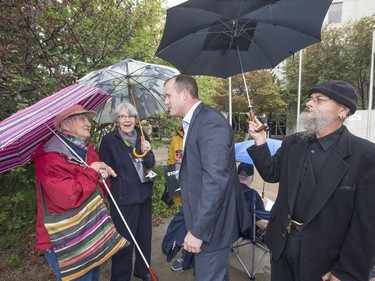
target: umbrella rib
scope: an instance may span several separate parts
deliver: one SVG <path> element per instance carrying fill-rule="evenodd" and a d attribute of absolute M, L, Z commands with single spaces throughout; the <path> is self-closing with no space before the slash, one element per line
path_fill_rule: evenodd
<path fill-rule="evenodd" d="M 229 53 L 231 52 L 235 36 L 233 34 L 233 30 L 232 26 L 235 24 L 238 24 L 239 15 L 242 8 L 242 1 L 241 4 L 239 8 L 238 9 L 237 16 L 234 20 L 226 16 L 226 20 L 222 20 L 223 15 L 218 14 L 214 13 L 211 11 L 206 11 L 214 15 L 219 22 L 218 24 L 210 26 L 210 28 L 215 27 L 222 25 L 224 25 L 224 33 L 223 31 L 217 32 L 199 32 L 201 31 L 196 32 L 197 35 L 218 34 L 208 43 L 208 47 L 220 34 L 224 34 L 230 38 L 230 43 L 226 52 Z M 199 55 L 195 57 L 193 61 L 187 69 L 186 71 L 187 71 L 191 68 L 194 63 L 200 56 L 200 54 L 197 54 Z M 229 61 L 229 57 L 227 60 L 225 69 L 228 69 Z M 226 76 L 228 73 L 228 71 L 226 71 Z M 182 40 L 183 38 L 179 39 Z"/>
<path fill-rule="evenodd" d="M 103 115 L 106 123 L 108 122 L 111 113 L 117 104 L 121 102 L 128 101 L 134 105 L 131 92 L 133 89 L 136 102 L 139 103 L 138 109 L 140 113 L 140 118 L 146 118 L 152 115 L 166 112 L 163 96 L 161 89 L 164 81 L 173 76 L 179 73 L 177 70 L 167 66 L 147 63 L 142 62 L 131 59 L 127 59 L 98 71 L 93 72 L 80 79 L 80 83 L 88 85 L 94 85 L 105 90 L 112 95 L 112 101 L 103 107 L 103 111 L 111 111 Z"/>

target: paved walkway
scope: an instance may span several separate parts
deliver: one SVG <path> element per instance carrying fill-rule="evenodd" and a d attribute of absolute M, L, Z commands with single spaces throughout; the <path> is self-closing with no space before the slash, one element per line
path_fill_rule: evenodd
<path fill-rule="evenodd" d="M 193 269 L 175 272 L 170 269 L 170 265 L 166 260 L 165 256 L 161 250 L 161 243 L 169 223 L 170 219 L 166 219 L 161 225 L 153 228 L 152 251 L 152 256 L 151 267 L 154 272 L 160 281 L 171 281 L 176 280 L 195 281 Z M 229 265 L 230 279 L 237 281 L 243 281 L 250 280 L 234 253 L 230 253 Z M 269 262 L 269 254 L 267 254 L 255 277 L 256 281 L 270 281 L 270 276 L 269 271 L 270 267 Z M 246 266 L 250 270 L 251 268 L 251 262 L 252 244 L 240 248 L 240 253 Z M 106 281 L 110 280 L 110 262 L 107 262 L 102 268 L 100 281 Z M 260 252 L 256 247 L 256 260 L 259 260 L 260 256 Z M 139 279 L 132 277 L 131 281 L 139 281 Z M 180 253 L 176 255 L 179 257 Z"/>
<path fill-rule="evenodd" d="M 151 267 L 154 272 L 160 281 L 172 281 L 176 280 L 195 281 L 193 269 L 175 272 L 170 269 L 170 265 L 166 260 L 166 258 L 161 249 L 161 243 L 171 218 L 167 218 L 160 226 L 153 227 L 152 252 L 152 256 Z M 250 280 L 234 253 L 230 253 L 229 270 L 231 280 L 240 281 Z M 267 254 L 258 271 L 255 277 L 256 281 L 270 281 L 270 276 L 269 271 L 270 267 L 269 262 L 269 254 Z M 250 244 L 240 248 L 240 253 L 247 268 L 251 269 L 252 244 Z M 158 164 L 166 164 L 168 150 L 166 145 L 155 150 L 154 151 L 156 158 Z M 101 276 L 100 281 L 106 281 L 110 280 L 110 260 L 102 266 Z M 256 248 L 255 256 L 257 261 L 259 260 L 261 252 Z M 131 281 L 139 281 L 139 279 L 132 277 Z M 176 255 L 179 257 L 180 253 Z"/>

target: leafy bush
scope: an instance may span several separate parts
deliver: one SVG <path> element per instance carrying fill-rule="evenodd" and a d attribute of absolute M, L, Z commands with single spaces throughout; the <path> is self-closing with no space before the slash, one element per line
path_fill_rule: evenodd
<path fill-rule="evenodd" d="M 0 234 L 0 249 L 8 248 L 14 246 L 25 246 L 29 241 L 30 233 L 34 233 L 36 214 L 36 199 L 34 181 L 34 169 L 32 165 L 28 165 L 21 168 L 13 169 L 12 171 L 0 174 L 0 186 L 2 187 L 0 190 Z"/>
<path fill-rule="evenodd" d="M 242 131 L 235 131 L 234 134 L 234 140 L 236 143 L 239 142 L 243 142 L 245 138 L 245 133 Z"/>
<path fill-rule="evenodd" d="M 19 267 L 21 263 L 21 259 L 19 255 L 16 253 L 15 253 L 11 254 L 11 255 L 7 257 L 7 266 L 11 268 L 17 268 Z"/>

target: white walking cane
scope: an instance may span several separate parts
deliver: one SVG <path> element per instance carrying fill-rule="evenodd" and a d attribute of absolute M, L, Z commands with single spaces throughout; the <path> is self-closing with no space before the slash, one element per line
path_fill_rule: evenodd
<path fill-rule="evenodd" d="M 126 227 L 130 235 L 134 242 L 134 243 L 138 250 L 150 273 L 154 281 L 158 281 L 155 275 L 147 261 L 135 238 L 118 206 L 115 200 L 114 199 L 112 194 L 109 188 L 104 179 L 102 179 L 102 182 L 111 198 L 114 205 Z M 49 124 L 44 123 L 53 134 L 71 151 L 86 167 L 90 167 L 89 166 L 71 147 L 53 130 L 47 125 Z"/>

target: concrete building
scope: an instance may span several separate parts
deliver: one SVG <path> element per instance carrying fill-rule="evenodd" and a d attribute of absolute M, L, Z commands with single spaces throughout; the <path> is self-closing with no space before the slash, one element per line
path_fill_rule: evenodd
<path fill-rule="evenodd" d="M 371 122 L 369 119 L 368 121 L 369 117 L 368 115 L 369 111 L 367 110 L 357 110 L 355 114 L 351 116 L 347 119 L 345 124 L 350 131 L 352 133 L 362 138 L 368 139 L 370 141 L 375 143 L 375 110 L 372 110 L 371 118 Z"/>
<path fill-rule="evenodd" d="M 338 25 L 343 24 L 351 20 L 357 20 L 365 16 L 372 16 L 375 12 L 375 0 L 333 0 L 331 5 L 328 11 L 325 19 L 323 24 L 333 24 Z"/>

